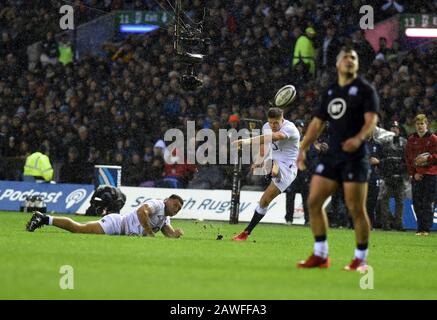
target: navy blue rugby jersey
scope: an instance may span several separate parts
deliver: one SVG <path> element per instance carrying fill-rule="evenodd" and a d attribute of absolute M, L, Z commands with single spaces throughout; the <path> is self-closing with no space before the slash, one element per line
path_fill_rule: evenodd
<path fill-rule="evenodd" d="M 369 152 L 365 141 L 358 150 L 352 153 L 347 153 L 342 150 L 342 143 L 354 136 L 359 132 L 365 123 L 364 114 L 368 112 L 379 113 L 379 101 L 376 90 L 365 80 L 360 77 L 358 77 L 348 85 L 341 87 L 337 81 L 328 87 L 322 98 L 319 108 L 315 111 L 314 116 L 324 121 L 329 121 L 328 128 L 329 148 L 326 156 L 331 157 L 337 160 L 350 160 L 364 158 Z"/>

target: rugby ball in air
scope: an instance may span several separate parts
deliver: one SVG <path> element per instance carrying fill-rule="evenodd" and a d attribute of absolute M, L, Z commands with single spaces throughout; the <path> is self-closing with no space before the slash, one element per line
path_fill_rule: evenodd
<path fill-rule="evenodd" d="M 279 89 L 275 96 L 274 101 L 275 106 L 280 108 L 284 108 L 286 107 L 293 102 L 296 97 L 297 92 L 296 91 L 295 87 L 292 85 L 286 85 Z"/>

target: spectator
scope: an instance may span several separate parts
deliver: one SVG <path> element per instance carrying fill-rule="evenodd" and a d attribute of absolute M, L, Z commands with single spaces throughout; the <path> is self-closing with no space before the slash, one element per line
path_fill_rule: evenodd
<path fill-rule="evenodd" d="M 352 34 L 353 40 L 353 45 L 358 54 L 360 61 L 359 60 L 361 70 L 368 70 L 372 63 L 375 57 L 375 53 L 373 49 L 369 43 L 364 36 L 364 30 L 360 30 Z"/>
<path fill-rule="evenodd" d="M 89 132 L 87 127 L 85 126 L 80 126 L 78 130 L 78 139 L 74 142 L 74 146 L 76 147 L 78 153 L 78 157 L 82 160 L 80 161 L 86 161 L 88 158 L 89 153 L 89 149 L 92 144 L 91 140 L 89 137 Z"/>
<path fill-rule="evenodd" d="M 60 176 L 59 181 L 63 183 L 73 183 L 82 184 L 87 182 L 86 179 L 85 161 L 79 157 L 79 153 L 76 147 L 73 146 L 68 149 L 67 161 L 62 166 L 60 172 Z"/>
<path fill-rule="evenodd" d="M 49 31 L 46 36 L 45 40 L 42 44 L 42 52 L 40 58 L 40 62 L 41 62 L 43 66 L 45 66 L 49 64 L 53 65 L 57 64 L 58 60 L 58 46 L 54 37 L 53 32 Z"/>
<path fill-rule="evenodd" d="M 89 154 L 88 158 L 85 165 L 84 173 L 85 177 L 84 181 L 87 183 L 94 183 L 94 178 L 95 180 L 94 174 L 95 166 L 102 163 L 100 151 L 94 147 L 90 147 Z"/>
<path fill-rule="evenodd" d="M 147 143 L 146 143 L 143 150 L 144 157 L 143 155 L 143 160 L 146 165 L 151 163 L 151 160 L 152 162 L 154 156 L 153 151 L 153 144 Z"/>
<path fill-rule="evenodd" d="M 166 146 L 165 142 L 162 140 L 158 140 L 155 144 L 153 148 L 153 153 L 155 157 L 160 157 L 164 160 L 168 159 L 169 155 Z"/>
<path fill-rule="evenodd" d="M 192 180 L 188 184 L 188 188 L 193 189 L 202 189 L 206 190 L 217 189 L 224 189 L 224 178 L 223 173 L 219 166 L 206 164 L 199 167 L 199 169 L 194 175 Z"/>
<path fill-rule="evenodd" d="M 387 61 L 389 55 L 393 54 L 393 52 L 391 49 L 387 48 L 387 39 L 384 37 L 380 37 L 379 40 L 379 49 L 376 54 L 375 59 L 379 59 L 385 61 Z"/>
<path fill-rule="evenodd" d="M 120 152 L 116 152 L 113 157 L 113 158 L 111 162 L 115 165 L 123 167 L 125 167 L 126 163 L 124 154 Z"/>
<path fill-rule="evenodd" d="M 146 166 L 145 178 L 143 183 L 140 185 L 143 187 L 154 187 L 157 185 L 159 185 L 164 174 L 164 162 L 162 158 L 158 156 L 153 158 L 149 165 Z"/>
<path fill-rule="evenodd" d="M 383 10 L 384 16 L 384 17 L 388 17 L 394 15 L 394 14 L 403 13 L 404 9 L 404 5 L 400 3 L 404 1 L 394 0 L 386 0 L 384 4 L 381 7 L 382 12 Z"/>
<path fill-rule="evenodd" d="M 330 24 L 326 30 L 326 34 L 323 40 L 320 55 L 319 61 L 319 65 L 325 70 L 329 67 L 335 66 L 336 60 L 337 55 L 341 48 L 341 44 L 336 35 L 336 28 L 334 24 Z"/>
<path fill-rule="evenodd" d="M 164 166 L 163 182 L 167 187 L 178 188 L 184 188 L 193 177 L 197 170 L 196 166 L 192 164 L 188 164 L 183 154 L 180 154 L 180 151 L 177 149 L 173 149 L 173 154 L 169 157 Z"/>
<path fill-rule="evenodd" d="M 228 121 L 228 129 L 234 129 L 238 131 L 238 127 L 240 120 L 240 118 L 238 114 L 233 114 L 229 116 Z"/>
<path fill-rule="evenodd" d="M 1 35 L 0 44 L 0 58 L 5 58 L 7 54 L 11 53 L 16 51 L 16 43 L 11 39 L 10 34 L 6 31 L 2 31 Z"/>
<path fill-rule="evenodd" d="M 3 153 L 4 156 L 7 157 L 17 157 L 20 155 L 19 150 L 19 145 L 18 145 L 15 137 L 13 136 L 9 136 L 8 142 L 5 147 Z"/>
<path fill-rule="evenodd" d="M 126 164 L 126 168 L 124 170 L 122 178 L 123 178 L 123 185 L 130 186 L 139 186 L 145 179 L 145 170 L 144 163 L 138 153 L 133 153 L 131 157 L 130 162 Z"/>

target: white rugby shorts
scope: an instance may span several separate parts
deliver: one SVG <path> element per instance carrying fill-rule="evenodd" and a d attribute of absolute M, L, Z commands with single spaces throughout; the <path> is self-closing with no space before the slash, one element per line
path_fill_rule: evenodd
<path fill-rule="evenodd" d="M 124 234 L 124 225 L 123 227 L 124 221 L 123 222 L 124 218 L 119 214 L 110 214 L 105 216 L 97 222 L 101 225 L 101 226 L 104 231 L 105 234 L 110 235 L 120 235 Z"/>
<path fill-rule="evenodd" d="M 274 177 L 272 177 L 272 181 L 278 189 L 282 192 L 284 192 L 291 184 L 295 179 L 297 175 L 297 167 L 293 165 L 287 165 L 283 163 L 279 162 L 275 162 L 278 166 L 279 170 L 279 172 L 278 176 Z"/>

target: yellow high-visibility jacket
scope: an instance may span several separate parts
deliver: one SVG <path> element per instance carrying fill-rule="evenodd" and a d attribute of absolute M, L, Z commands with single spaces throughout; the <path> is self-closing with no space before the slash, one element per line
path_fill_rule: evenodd
<path fill-rule="evenodd" d="M 73 51 L 71 47 L 69 46 L 65 46 L 61 45 L 58 47 L 59 55 L 58 60 L 64 65 L 66 65 L 73 62 Z"/>
<path fill-rule="evenodd" d="M 27 157 L 24 168 L 23 175 L 26 176 L 42 177 L 46 182 L 50 181 L 53 177 L 54 172 L 49 159 L 47 156 L 39 152 L 35 152 Z"/>
<path fill-rule="evenodd" d="M 309 65 L 309 71 L 313 76 L 315 72 L 315 51 L 313 43 L 311 39 L 304 35 L 302 35 L 297 39 L 294 50 L 293 62 L 292 65 L 294 66 L 298 63 L 300 58 L 305 64 Z"/>

